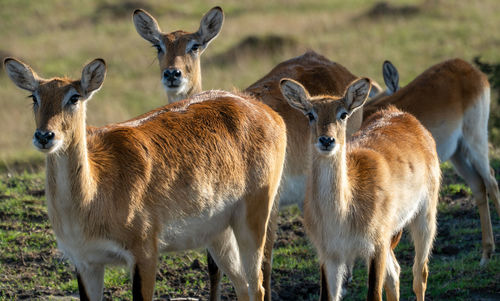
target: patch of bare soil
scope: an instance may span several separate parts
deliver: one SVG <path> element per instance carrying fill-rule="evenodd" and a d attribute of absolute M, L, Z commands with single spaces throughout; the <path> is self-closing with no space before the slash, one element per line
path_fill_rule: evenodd
<path fill-rule="evenodd" d="M 230 65 L 234 64 L 241 59 L 261 57 L 263 53 L 268 56 L 282 52 L 286 49 L 296 47 L 298 44 L 296 40 L 290 37 L 277 35 L 257 36 L 252 35 L 243 39 L 237 44 L 223 53 L 205 59 L 207 64 Z"/>
<path fill-rule="evenodd" d="M 363 15 L 371 19 L 377 19 L 387 17 L 411 17 L 416 15 L 420 13 L 422 9 L 418 6 L 412 5 L 397 5 L 385 1 L 377 2 L 377 3 Z"/>

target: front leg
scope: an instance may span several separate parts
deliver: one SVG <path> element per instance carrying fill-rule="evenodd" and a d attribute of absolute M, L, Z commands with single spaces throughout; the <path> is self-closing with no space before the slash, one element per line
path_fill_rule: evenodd
<path fill-rule="evenodd" d="M 321 264 L 322 270 L 322 280 L 321 278 L 322 286 L 326 284 L 326 290 L 322 287 L 321 291 L 320 300 L 332 300 L 336 301 L 340 300 L 343 281 L 346 273 L 347 268 L 345 263 L 338 260 L 339 259 L 328 258 Z"/>
<path fill-rule="evenodd" d="M 367 301 L 382 301 L 382 288 L 384 283 L 386 272 L 386 261 L 389 250 L 389 246 L 379 246 L 375 248 L 375 252 L 369 263 L 369 271 L 368 290 Z"/>
<path fill-rule="evenodd" d="M 147 256 L 144 255 L 136 259 L 136 262 L 131 271 L 133 300 L 135 301 L 152 300 L 153 298 L 154 289 L 156 277 L 157 260 L 157 256 L 156 252 Z"/>
<path fill-rule="evenodd" d="M 76 270 L 77 279 L 80 298 L 80 300 L 98 301 L 102 300 L 104 279 L 104 266 L 95 264 L 86 264 L 84 265 L 79 265 Z"/>
<path fill-rule="evenodd" d="M 207 251 L 207 262 L 209 275 L 210 287 L 210 296 L 209 300 L 212 301 L 216 301 L 220 300 L 220 284 L 222 276 L 222 273 L 208 250 Z"/>

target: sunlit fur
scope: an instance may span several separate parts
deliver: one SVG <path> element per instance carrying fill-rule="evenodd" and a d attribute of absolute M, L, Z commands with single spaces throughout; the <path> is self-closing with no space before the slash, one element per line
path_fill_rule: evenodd
<path fill-rule="evenodd" d="M 343 95 L 349 84 L 357 77 L 342 65 L 331 61 L 323 56 L 312 51 L 309 51 L 302 55 L 283 62 L 274 67 L 270 72 L 255 83 L 248 87 L 245 91 L 251 93 L 254 97 L 268 105 L 282 116 L 287 126 L 287 154 L 282 187 L 280 191 L 280 205 L 300 204 L 302 206 L 305 194 L 305 179 L 309 148 L 310 132 L 307 118 L 300 112 L 290 107 L 284 98 L 279 87 L 279 83 L 282 78 L 290 78 L 302 83 L 311 95 Z M 351 135 L 361 126 L 362 118 L 362 110 L 358 110 L 351 118 L 348 123 L 347 136 Z"/>
<path fill-rule="evenodd" d="M 165 250 L 171 251 L 208 246 L 217 262 L 227 275 L 241 278 L 233 280 L 239 298 L 243 300 L 263 300 L 263 292 L 260 268 L 268 219 L 280 181 L 286 146 L 286 130 L 282 118 L 267 106 L 244 94 L 234 94 L 222 91 L 209 91 L 169 106 L 162 107 L 123 123 L 112 124 L 99 128 L 87 128 L 85 122 L 87 97 L 101 85 L 105 72 L 104 62 L 97 59 L 86 66 L 81 80 L 58 78 L 47 80 L 31 75 L 32 69 L 13 59 L 7 59 L 5 63 L 10 75 L 23 74 L 23 80 L 34 81 L 33 85 L 23 85 L 16 76 L 10 76 L 19 87 L 32 89 L 40 96 L 40 107 L 35 111 L 36 128 L 55 132 L 56 136 L 63 140 L 63 146 L 56 152 L 47 154 L 46 167 L 46 195 L 49 216 L 61 251 L 75 264 L 80 280 L 80 293 L 92 300 L 102 300 L 104 266 L 108 264 L 126 264 L 132 272 L 131 279 L 140 279 L 140 284 L 135 283 L 133 295 L 152 300 L 158 252 Z M 226 245 L 232 234 L 237 242 L 240 262 L 232 262 L 224 257 Z M 75 108 L 64 107 L 61 103 L 69 89 L 74 89 L 83 96 Z M 85 89 L 81 83 L 86 77 L 89 89 Z"/>
<path fill-rule="evenodd" d="M 490 87 L 486 76 L 470 64 L 460 59 L 451 59 L 433 66 L 424 72 L 407 85 L 390 96 L 383 95 L 367 103 L 365 107 L 365 117 L 381 108 L 391 105 L 414 115 L 432 134 L 436 142 L 438 154 L 441 162 L 450 160 L 458 172 L 471 188 L 476 203 L 478 207 L 481 222 L 483 251 L 480 265 L 485 265 L 490 259 L 495 249 L 495 245 L 488 204 L 488 194 L 492 199 L 497 212 L 500 216 L 500 194 L 496 180 L 490 171 L 487 127 L 490 107 Z"/>
<path fill-rule="evenodd" d="M 428 131 L 411 115 L 392 108 L 378 112 L 365 122 L 363 128 L 348 141 L 346 135 L 346 121 L 340 119 L 336 113 L 346 111 L 350 114 L 369 95 L 364 78 L 353 83 L 344 97 L 318 96 L 307 97 L 298 101 L 288 100 L 296 108 L 305 107 L 317 112 L 317 120 L 311 123 L 311 132 L 309 148 L 314 148 L 320 136 L 334 137 L 337 150 L 327 153 L 311 150 L 308 154 L 313 158 L 309 163 L 308 184 L 304 212 L 306 230 L 317 250 L 328 288 L 329 300 L 339 300 L 342 283 L 348 268 L 359 257 L 365 258 L 370 268 L 368 300 L 382 300 L 382 285 L 386 288 L 387 300 L 399 300 L 399 266 L 392 252 L 392 248 L 402 228 L 408 226 L 412 234 L 416 251 L 415 262 L 413 269 L 414 283 L 413 287 L 418 300 L 424 300 L 427 277 L 427 262 L 436 230 L 436 210 L 440 180 L 440 169 L 434 141 Z M 301 85 L 285 79 L 282 84 L 283 94 L 291 85 Z M 348 101 L 350 94 L 354 102 Z"/>

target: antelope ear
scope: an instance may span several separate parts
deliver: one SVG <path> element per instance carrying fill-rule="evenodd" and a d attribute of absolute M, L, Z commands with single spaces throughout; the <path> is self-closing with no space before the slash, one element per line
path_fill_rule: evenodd
<path fill-rule="evenodd" d="M 364 104 L 369 94 L 371 88 L 371 84 L 370 79 L 366 78 L 362 78 L 355 81 L 349 86 L 345 95 L 344 100 L 349 116 L 353 112 L 358 108 Z"/>
<path fill-rule="evenodd" d="M 4 65 L 7 73 L 9 77 L 19 88 L 27 90 L 33 92 L 39 87 L 40 79 L 30 66 L 14 58 L 9 57 L 4 60 Z"/>
<path fill-rule="evenodd" d="M 213 8 L 204 15 L 201 20 L 199 29 L 198 29 L 197 33 L 200 38 L 200 44 L 205 47 L 218 35 L 221 30 L 223 24 L 224 16 L 222 8 L 217 6 Z"/>
<path fill-rule="evenodd" d="M 309 113 L 312 109 L 312 105 L 309 100 L 310 96 L 308 92 L 303 85 L 296 81 L 288 78 L 285 78 L 280 80 L 280 88 L 282 94 L 289 104 L 289 105 L 305 114 Z"/>
<path fill-rule="evenodd" d="M 387 87 L 387 91 L 386 94 L 389 95 L 393 94 L 400 89 L 399 84 L 399 76 L 398 72 L 396 68 L 390 61 L 386 60 L 383 65 L 383 73 L 384 81 Z"/>
<path fill-rule="evenodd" d="M 161 41 L 160 37 L 161 33 L 160 27 L 159 27 L 158 23 L 154 17 L 144 10 L 140 9 L 136 9 L 133 14 L 133 21 L 136 29 L 140 36 L 151 43 L 156 45 Z"/>
<path fill-rule="evenodd" d="M 81 80 L 81 86 L 86 98 L 90 97 L 90 95 L 101 87 L 106 75 L 106 64 L 103 59 L 97 58 L 88 64 L 83 68 Z"/>

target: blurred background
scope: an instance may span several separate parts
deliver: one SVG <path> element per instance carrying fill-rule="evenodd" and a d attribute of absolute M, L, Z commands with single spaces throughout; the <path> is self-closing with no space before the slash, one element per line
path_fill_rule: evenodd
<path fill-rule="evenodd" d="M 15 56 L 31 65 L 38 74 L 46 78 L 57 76 L 79 77 L 84 64 L 97 57 L 104 58 L 108 64 L 108 75 L 103 87 L 88 105 L 88 124 L 97 126 L 130 118 L 166 103 L 166 95 L 160 82 L 160 73 L 154 48 L 137 34 L 131 16 L 135 8 L 144 8 L 157 19 L 164 33 L 176 30 L 196 31 L 203 14 L 217 4 L 225 10 L 225 20 L 221 33 L 209 46 L 202 56 L 203 89 L 244 89 L 267 73 L 277 63 L 312 49 L 343 65 L 359 76 L 370 76 L 383 85 L 381 68 L 383 60 L 390 59 L 399 70 L 402 85 L 406 84 L 430 66 L 448 58 L 459 57 L 471 62 L 479 55 L 483 62 L 500 63 L 500 0 L 461 1 L 451 0 L 410 0 L 385 2 L 364 0 L 337 1 L 327 0 L 273 0 L 188 1 L 90 0 L 86 1 L 68 0 L 39 1 L 19 0 L 0 0 L 0 57 Z M 5 166 L 15 161 L 42 161 L 42 156 L 35 151 L 31 145 L 34 124 L 28 92 L 17 89 L 2 69 L 0 75 L 0 163 Z M 497 94 L 493 94 L 492 115 L 497 116 Z M 498 145 L 498 129 L 491 129 L 493 145 Z"/>

